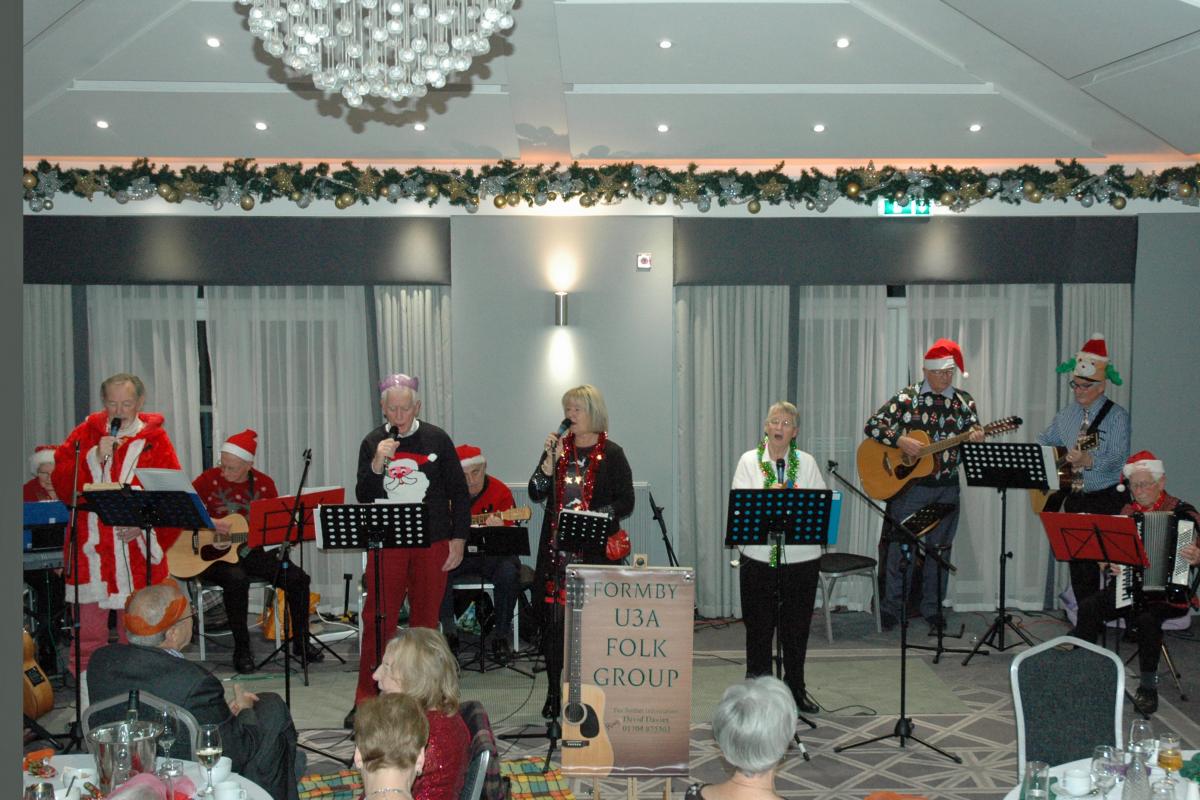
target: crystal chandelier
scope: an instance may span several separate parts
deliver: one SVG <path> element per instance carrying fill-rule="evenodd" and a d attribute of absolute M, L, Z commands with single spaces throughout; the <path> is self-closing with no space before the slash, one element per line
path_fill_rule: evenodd
<path fill-rule="evenodd" d="M 238 0 L 239 4 L 249 6 L 249 30 L 264 43 L 265 50 L 295 71 L 312 75 L 315 87 L 326 92 L 340 91 L 350 106 L 359 107 L 367 94 L 393 101 L 424 97 L 430 87 L 441 89 L 452 76 L 469 68 L 473 58 L 490 52 L 490 36 L 513 25 L 511 10 L 515 0 Z"/>

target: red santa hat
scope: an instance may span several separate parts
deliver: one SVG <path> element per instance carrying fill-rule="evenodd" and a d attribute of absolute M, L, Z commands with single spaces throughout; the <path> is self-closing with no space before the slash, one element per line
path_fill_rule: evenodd
<path fill-rule="evenodd" d="M 31 474 L 37 474 L 40 465 L 45 464 L 53 464 L 55 460 L 55 452 L 58 448 L 53 445 L 37 445 L 29 459 L 29 466 Z"/>
<path fill-rule="evenodd" d="M 464 469 L 479 464 L 485 463 L 485 459 L 480 448 L 469 444 L 463 444 L 456 447 L 456 452 Z"/>
<path fill-rule="evenodd" d="M 937 370 L 955 367 L 962 373 L 963 377 L 969 377 L 965 370 L 963 356 L 960 346 L 955 341 L 941 337 L 925 352 L 923 365 L 925 369 Z"/>
<path fill-rule="evenodd" d="M 243 460 L 250 462 L 254 461 L 257 445 L 257 433 L 251 429 L 247 429 L 239 433 L 230 436 L 220 448 L 221 452 L 225 452 Z"/>
<path fill-rule="evenodd" d="M 1134 472 L 1141 470 L 1149 471 L 1156 479 L 1162 477 L 1165 473 L 1163 462 L 1149 451 L 1143 450 L 1130 456 L 1121 470 L 1126 478 L 1131 477 Z"/>
<path fill-rule="evenodd" d="M 1084 344 L 1075 356 L 1075 363 L 1072 374 L 1077 377 L 1095 381 L 1104 380 L 1109 359 L 1106 342 L 1102 333 L 1094 333 Z"/>

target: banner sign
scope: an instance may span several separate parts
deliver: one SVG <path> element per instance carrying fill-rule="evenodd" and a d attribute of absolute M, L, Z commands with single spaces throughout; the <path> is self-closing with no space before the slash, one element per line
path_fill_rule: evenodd
<path fill-rule="evenodd" d="M 657 777 L 688 776 L 688 765 L 693 653 L 694 571 L 690 568 L 568 565 L 564 647 L 564 682 L 562 706 L 562 768 L 567 776 Z"/>

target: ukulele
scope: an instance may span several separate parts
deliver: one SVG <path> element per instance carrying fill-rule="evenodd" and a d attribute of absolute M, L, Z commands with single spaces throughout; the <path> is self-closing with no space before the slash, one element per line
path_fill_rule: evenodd
<path fill-rule="evenodd" d="M 1059 477 L 1059 491 L 1033 489 L 1029 490 L 1031 508 L 1035 514 L 1045 511 L 1059 511 L 1067 496 L 1072 493 L 1082 492 L 1084 477 L 1081 470 L 1075 470 L 1066 458 L 1069 448 L 1059 446 L 1055 446 L 1056 467 Z M 1094 450 L 1099 444 L 1099 435 L 1097 430 L 1083 435 L 1077 440 L 1076 449 L 1083 451 Z"/>
<path fill-rule="evenodd" d="M 928 434 L 918 429 L 903 434 L 922 442 L 923 446 L 916 456 L 908 456 L 900 448 L 886 445 L 872 438 L 865 439 L 859 446 L 857 452 L 857 465 L 860 480 L 867 494 L 876 500 L 887 500 L 894 496 L 912 480 L 931 474 L 935 466 L 934 454 L 959 446 L 971 436 L 971 430 L 931 443 Z M 989 437 L 1017 429 L 1024 422 L 1020 417 L 1010 416 L 988 424 L 983 429 L 985 436 Z"/>
<path fill-rule="evenodd" d="M 230 533 L 222 533 L 216 530 L 206 529 L 190 532 L 183 530 L 166 554 L 169 571 L 172 575 L 182 578 L 191 578 L 207 569 L 214 561 L 224 561 L 233 565 L 238 562 L 237 545 L 248 540 L 248 523 L 243 515 L 232 514 L 217 520 L 230 522 Z"/>
<path fill-rule="evenodd" d="M 471 525 L 485 525 L 488 517 L 495 515 L 501 517 L 502 521 L 528 521 L 531 517 L 532 513 L 530 507 L 516 507 L 503 511 L 491 512 L 471 515 Z"/>
<path fill-rule="evenodd" d="M 589 776 L 606 777 L 613 767 L 614 755 L 604 722 L 605 694 L 600 687 L 581 683 L 582 661 L 582 616 L 586 587 L 582 578 L 574 577 L 567 580 L 567 609 L 570 615 L 568 650 L 568 680 L 562 689 L 567 701 L 563 704 L 561 745 L 564 752 L 564 761 L 569 759 L 572 768 L 585 767 Z"/>
<path fill-rule="evenodd" d="M 23 630 L 23 713 L 31 719 L 37 719 L 53 709 L 53 690 L 48 678 L 36 660 L 36 647 L 34 639 L 27 630 Z"/>

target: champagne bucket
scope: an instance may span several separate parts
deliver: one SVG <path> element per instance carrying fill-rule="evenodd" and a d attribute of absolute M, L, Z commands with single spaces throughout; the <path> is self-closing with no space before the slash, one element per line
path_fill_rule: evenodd
<path fill-rule="evenodd" d="M 113 789 L 138 773 L 155 771 L 155 763 L 158 725 L 143 721 L 134 723 L 122 722 L 110 723 L 98 726 L 89 732 L 87 745 L 96 763 L 99 787 L 106 796 Z"/>

